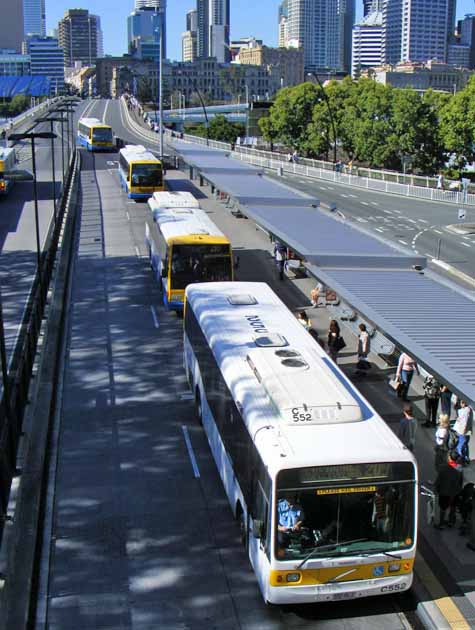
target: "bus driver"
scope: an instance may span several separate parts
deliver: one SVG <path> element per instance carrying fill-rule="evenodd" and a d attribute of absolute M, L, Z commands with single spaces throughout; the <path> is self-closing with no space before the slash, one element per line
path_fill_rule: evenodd
<path fill-rule="evenodd" d="M 304 512 L 296 502 L 294 496 L 290 495 L 288 497 L 279 499 L 278 504 L 278 543 L 279 547 L 287 547 L 290 542 L 290 532 L 299 532 L 304 520 Z"/>

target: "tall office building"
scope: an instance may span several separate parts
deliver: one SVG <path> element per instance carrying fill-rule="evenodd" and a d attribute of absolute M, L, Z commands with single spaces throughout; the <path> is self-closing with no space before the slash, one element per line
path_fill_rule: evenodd
<path fill-rule="evenodd" d="M 187 62 L 192 62 L 196 60 L 197 56 L 198 25 L 198 10 L 189 10 L 186 15 L 186 30 L 182 35 L 182 61 Z"/>
<path fill-rule="evenodd" d="M 140 59 L 151 58 L 158 61 L 160 48 L 160 32 L 163 28 L 162 51 L 163 58 L 166 58 L 166 20 L 164 9 L 167 3 L 162 3 L 162 9 L 157 3 L 153 6 L 144 6 L 140 8 L 136 8 L 127 18 L 128 43 L 129 53 Z"/>
<path fill-rule="evenodd" d="M 475 15 L 467 15 L 459 22 L 460 44 L 470 48 L 469 58 L 469 62 L 468 67 L 474 70 L 475 66 Z"/>
<path fill-rule="evenodd" d="M 5 4 L 5 9 L 2 13 L 2 18 L 0 21 L 0 48 L 16 51 L 17 53 L 21 52 L 23 37 L 24 39 L 23 0 L 9 0 Z"/>
<path fill-rule="evenodd" d="M 456 0 L 383 0 L 382 8 L 383 20 L 383 56 L 385 63 L 394 64 L 407 61 L 418 61 L 437 60 L 444 63 L 447 59 L 448 44 L 455 29 L 455 20 Z"/>
<path fill-rule="evenodd" d="M 24 36 L 34 35 L 45 36 L 46 34 L 45 7 L 45 0 L 23 0 L 24 33 Z"/>
<path fill-rule="evenodd" d="M 382 4 L 383 0 L 363 0 L 363 9 L 364 17 L 376 11 L 381 11 L 382 7 Z"/>
<path fill-rule="evenodd" d="M 198 22 L 198 33 L 197 48 L 199 57 L 215 57 L 219 63 L 227 62 L 230 58 L 229 44 L 230 24 L 230 0 L 197 0 Z"/>
<path fill-rule="evenodd" d="M 101 19 L 99 15 L 91 15 L 96 19 L 97 29 L 97 57 L 101 57 L 100 58 L 104 57 L 104 44 L 103 33 L 101 25 Z"/>
<path fill-rule="evenodd" d="M 97 24 L 96 17 L 92 15 L 86 9 L 71 9 L 66 11 L 64 16 L 60 21 L 58 25 L 59 43 L 64 52 L 64 62 L 66 67 L 72 67 L 76 61 L 80 61 L 85 65 L 90 66 L 95 64 L 97 57 Z"/>
<path fill-rule="evenodd" d="M 358 78 L 362 70 L 372 67 L 380 66 L 382 62 L 382 13 L 377 11 L 373 11 L 356 24 L 353 28 L 352 55 L 352 74 L 353 78 Z"/>
<path fill-rule="evenodd" d="M 351 66 L 352 29 L 355 15 L 355 0 L 314 0 L 310 2 L 306 0 L 288 0 L 288 46 L 293 47 L 301 47 L 304 51 L 304 62 L 306 71 L 333 70 L 337 72 L 350 72 Z"/>
<path fill-rule="evenodd" d="M 64 52 L 59 46 L 58 39 L 53 37 L 31 36 L 26 39 L 24 47 L 24 51 L 30 56 L 31 71 L 31 75 L 47 76 L 50 79 L 52 94 L 62 94 L 64 90 Z"/>
<path fill-rule="evenodd" d="M 288 0 L 283 0 L 279 6 L 278 13 L 278 46 L 281 48 L 288 48 Z"/>

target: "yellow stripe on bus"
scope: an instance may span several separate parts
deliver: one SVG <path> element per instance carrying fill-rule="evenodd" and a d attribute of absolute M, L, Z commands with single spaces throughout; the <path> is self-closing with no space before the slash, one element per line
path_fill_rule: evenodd
<path fill-rule="evenodd" d="M 415 571 L 425 588 L 427 589 L 435 604 L 447 622 L 450 628 L 454 630 L 470 630 L 472 626 L 467 621 L 458 607 L 452 598 L 448 596 L 445 590 L 419 552 L 416 557 L 415 566 Z"/>

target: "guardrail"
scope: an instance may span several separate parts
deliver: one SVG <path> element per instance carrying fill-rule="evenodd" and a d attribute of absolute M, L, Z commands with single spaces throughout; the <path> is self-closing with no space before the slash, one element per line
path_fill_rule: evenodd
<path fill-rule="evenodd" d="M 8 369 L 7 387 L 2 389 L 0 404 L 0 546 L 2 540 L 3 530 L 7 515 L 7 508 L 12 480 L 16 473 L 16 465 L 17 453 L 21 435 L 25 408 L 27 404 L 31 377 L 50 283 L 53 271 L 71 180 L 76 167 L 76 152 L 74 152 L 70 164 L 64 189 L 57 207 L 56 220 L 52 217 L 41 258 L 41 270 L 37 270 L 27 302 L 20 330 Z M 6 390 L 8 398 L 4 395 Z"/>
<path fill-rule="evenodd" d="M 475 206 L 475 194 L 450 190 L 443 190 L 432 187 L 425 187 L 411 184 L 372 178 L 361 175 L 361 169 L 355 174 L 356 167 L 353 167 L 352 172 L 337 172 L 326 168 L 311 166 L 305 163 L 310 160 L 298 159 L 297 163 L 286 160 L 283 156 L 279 159 L 279 155 L 271 152 L 232 145 L 228 143 L 210 140 L 208 146 L 219 149 L 229 151 L 231 157 L 264 168 L 274 170 L 279 173 L 289 173 L 310 178 L 319 179 L 380 192 L 388 193 L 428 200 L 463 205 Z M 168 132 L 167 136 L 181 139 L 186 142 L 204 145 L 208 144 L 205 138 Z M 409 176 L 416 182 L 417 176 Z"/>
<path fill-rule="evenodd" d="M 26 110 L 14 118 L 10 119 L 10 121 L 6 124 L 4 124 L 0 127 L 2 131 L 4 130 L 7 132 L 14 127 L 35 116 L 55 102 L 57 97 L 46 100 L 32 108 Z"/>

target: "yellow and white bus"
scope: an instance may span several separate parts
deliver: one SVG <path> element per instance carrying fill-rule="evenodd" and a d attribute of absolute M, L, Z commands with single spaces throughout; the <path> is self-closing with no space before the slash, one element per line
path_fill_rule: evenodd
<path fill-rule="evenodd" d="M 88 151 L 111 151 L 114 147 L 112 128 L 96 118 L 81 118 L 78 122 L 78 126 L 77 139 L 79 144 L 86 147 Z"/>
<path fill-rule="evenodd" d="M 265 283 L 236 283 L 190 284 L 186 290 L 184 321 L 184 364 L 200 417 L 234 515 L 240 519 L 242 538 L 265 602 L 280 604 L 335 601 L 402 592 L 411 587 L 417 539 L 418 479 L 416 460 L 366 400 Z"/>
<path fill-rule="evenodd" d="M 125 189 L 129 198 L 148 198 L 152 196 L 154 192 L 165 190 L 165 185 L 162 162 L 141 145 L 126 145 L 119 153 L 119 174 L 121 182 L 121 186 Z"/>
<path fill-rule="evenodd" d="M 9 191 L 13 185 L 13 181 L 8 178 L 8 172 L 14 169 L 16 162 L 16 154 L 14 148 L 0 148 L 0 195 L 7 195 Z"/>
<path fill-rule="evenodd" d="M 155 193 L 148 203 L 151 211 L 145 225 L 145 238 L 151 265 L 162 290 L 164 304 L 170 309 L 181 310 L 183 306 L 185 289 L 188 284 L 198 282 L 233 281 L 233 260 L 231 243 L 209 218 L 191 192 L 165 192 Z"/>

